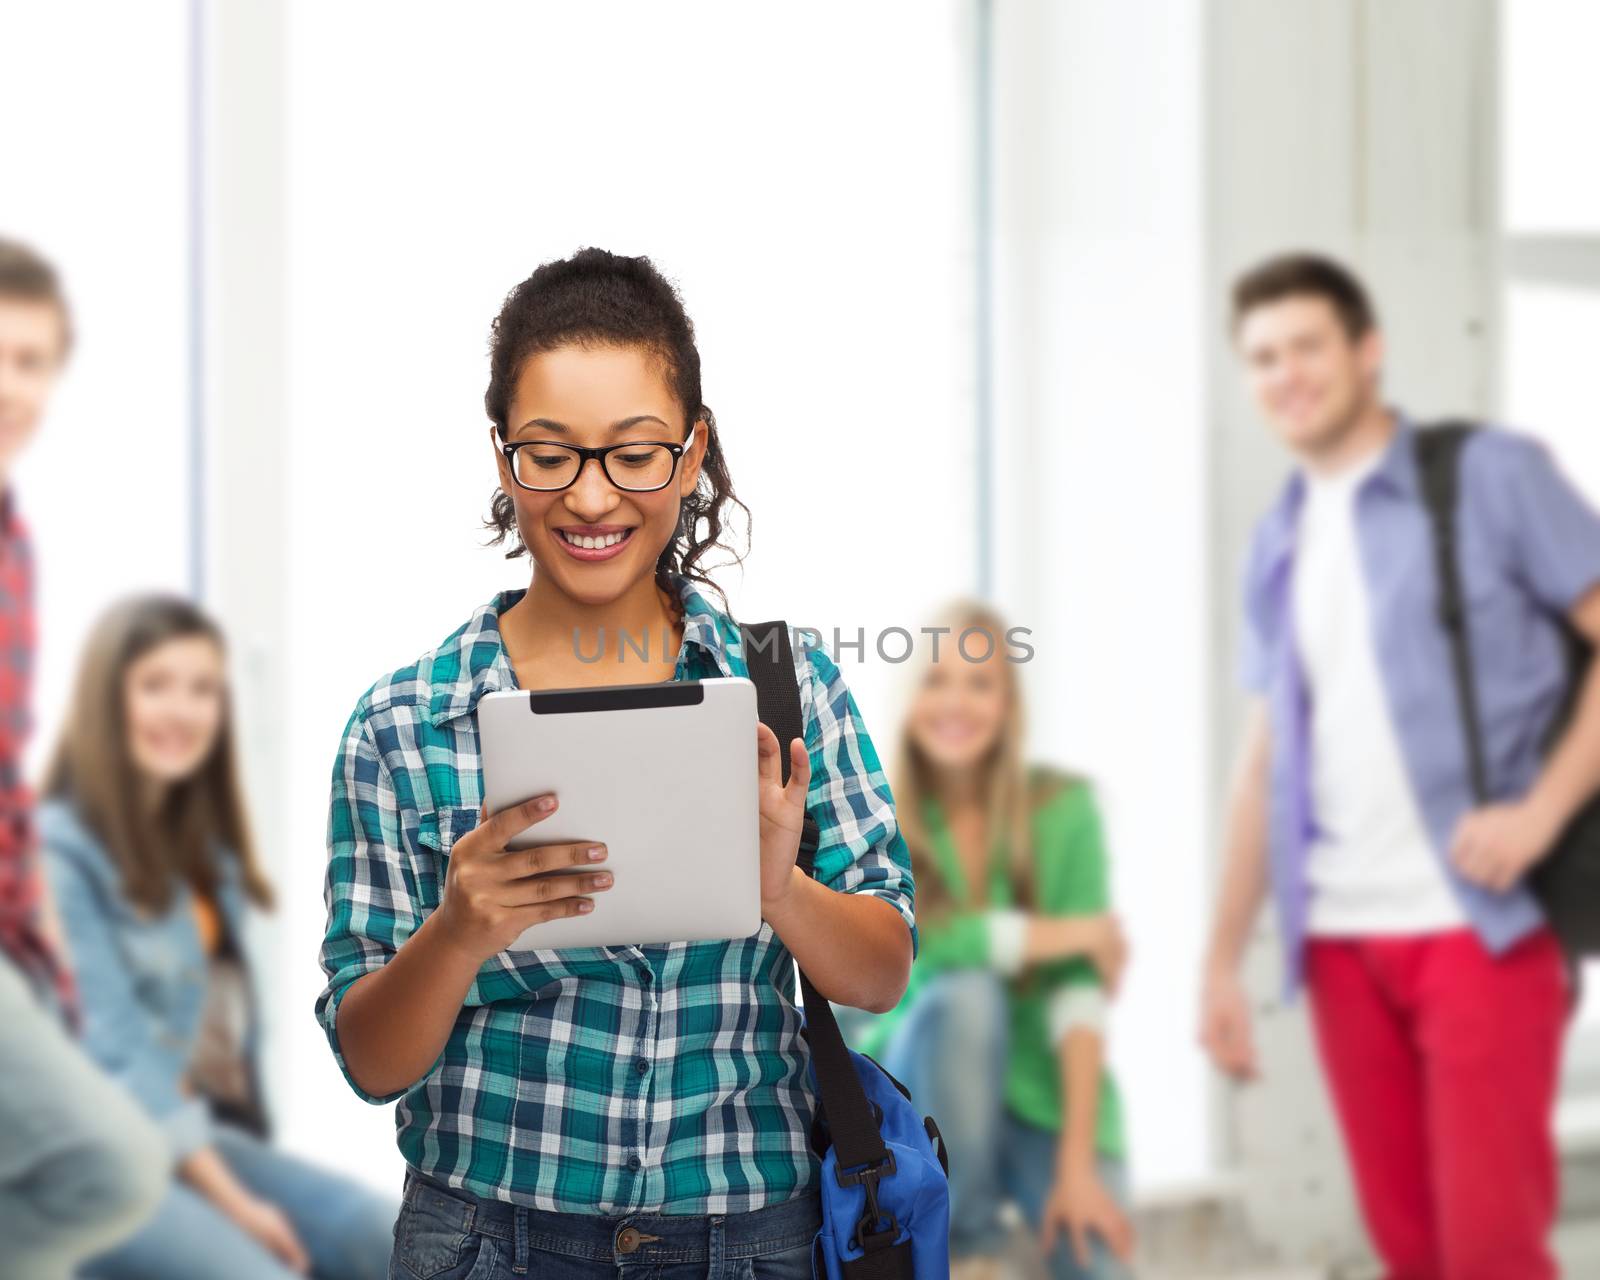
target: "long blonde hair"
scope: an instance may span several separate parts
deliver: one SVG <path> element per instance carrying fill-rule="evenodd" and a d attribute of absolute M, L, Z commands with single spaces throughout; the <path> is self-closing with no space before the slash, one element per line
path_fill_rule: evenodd
<path fill-rule="evenodd" d="M 983 764 L 986 855 L 999 837 L 1006 847 L 1015 903 L 1025 908 L 1033 902 L 1034 862 L 1032 815 L 1041 798 L 1041 788 L 1059 784 L 1060 775 L 1030 770 L 1025 760 L 1026 720 L 1019 665 L 1004 658 L 1008 626 L 993 607 L 975 599 L 961 598 L 940 609 L 933 625 L 950 629 L 939 637 L 939 644 L 956 646 L 963 633 L 973 629 L 992 635 L 996 657 L 1007 672 L 1008 704 L 994 748 Z M 906 672 L 908 680 L 906 707 L 890 773 L 897 818 L 911 855 L 919 913 L 934 919 L 954 907 L 951 889 L 933 853 L 924 814 L 926 802 L 937 793 L 931 768 L 912 737 L 910 705 L 923 686 L 933 661 L 932 644 L 919 647 L 919 658 Z M 968 886 L 977 905 L 985 899 L 986 882 Z"/>

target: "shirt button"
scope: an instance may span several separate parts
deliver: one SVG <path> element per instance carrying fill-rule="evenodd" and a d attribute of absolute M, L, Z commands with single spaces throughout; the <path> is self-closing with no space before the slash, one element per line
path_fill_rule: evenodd
<path fill-rule="evenodd" d="M 642 1161 L 638 1155 L 630 1155 L 626 1163 L 626 1167 L 631 1171 L 638 1171 L 642 1165 Z"/>
<path fill-rule="evenodd" d="M 640 982 L 644 985 L 650 985 L 653 980 L 653 971 L 648 968 L 641 968 L 639 971 Z"/>
<path fill-rule="evenodd" d="M 650 1069 L 650 1064 L 648 1059 L 642 1057 L 635 1060 L 635 1067 L 636 1073 L 642 1076 L 648 1073 Z"/>

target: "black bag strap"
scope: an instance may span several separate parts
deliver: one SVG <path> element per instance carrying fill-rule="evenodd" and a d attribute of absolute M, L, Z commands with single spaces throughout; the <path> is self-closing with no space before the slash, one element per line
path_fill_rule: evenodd
<path fill-rule="evenodd" d="M 893 1172 L 893 1159 L 882 1138 L 829 1002 L 815 990 L 802 968 L 798 975 L 806 1016 L 805 1031 L 837 1161 L 840 1185 L 862 1180 L 868 1191 L 869 1209 L 876 1209 L 876 1176 Z M 759 716 L 779 741 L 782 778 L 787 785 L 790 772 L 788 748 L 792 738 L 803 737 L 803 715 L 788 625 L 782 620 L 740 625 L 747 665 L 757 692 Z M 820 830 L 809 812 L 805 818 L 799 864 L 811 876 Z M 891 1244 L 897 1231 L 890 1231 L 887 1244 Z"/>
<path fill-rule="evenodd" d="M 1480 805 L 1489 801 L 1489 794 L 1468 627 L 1456 545 L 1460 451 L 1476 427 L 1468 422 L 1452 421 L 1418 429 L 1413 442 L 1425 505 L 1432 531 L 1439 591 L 1438 613 L 1449 644 L 1473 794 Z"/>

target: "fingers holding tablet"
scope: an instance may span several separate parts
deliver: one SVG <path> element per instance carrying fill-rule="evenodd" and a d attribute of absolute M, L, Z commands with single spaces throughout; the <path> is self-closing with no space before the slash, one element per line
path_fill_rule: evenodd
<path fill-rule="evenodd" d="M 609 871 L 591 869 L 606 856 L 605 846 L 593 841 L 564 842 L 507 850 L 507 842 L 555 812 L 555 796 L 545 794 L 490 815 L 485 811 L 478 827 L 458 838 L 451 849 L 443 897 L 438 909 L 442 927 L 464 949 L 483 961 L 509 946 L 525 929 L 550 920 L 584 914 L 593 909 L 591 894 L 609 890 L 614 880 Z"/>
<path fill-rule="evenodd" d="M 503 856 L 510 876 L 514 878 L 547 877 L 572 873 L 574 868 L 589 869 L 606 860 L 607 851 L 604 845 L 590 840 L 539 845 L 505 850 Z"/>

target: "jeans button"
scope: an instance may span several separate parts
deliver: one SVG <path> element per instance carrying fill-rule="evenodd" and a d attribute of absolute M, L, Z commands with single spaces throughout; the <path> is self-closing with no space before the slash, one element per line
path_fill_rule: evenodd
<path fill-rule="evenodd" d="M 632 1254 L 638 1249 L 640 1242 L 640 1233 L 634 1228 L 630 1226 L 622 1229 L 618 1234 L 616 1240 L 616 1250 L 623 1254 Z"/>

